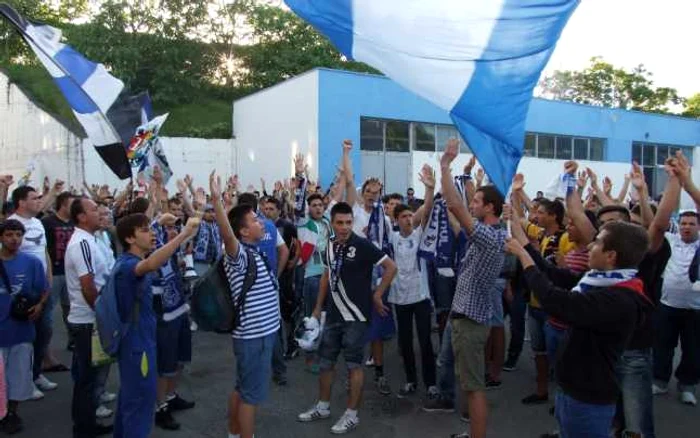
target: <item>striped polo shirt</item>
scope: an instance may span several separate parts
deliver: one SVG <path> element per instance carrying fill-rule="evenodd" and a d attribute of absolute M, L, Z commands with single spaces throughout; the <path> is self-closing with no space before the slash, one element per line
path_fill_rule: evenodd
<path fill-rule="evenodd" d="M 256 263 L 257 269 L 257 276 L 256 281 L 248 292 L 240 314 L 240 323 L 232 334 L 235 339 L 253 339 L 262 337 L 278 331 L 280 324 L 280 311 L 278 287 L 267 267 L 263 258 L 256 249 L 249 247 L 254 255 L 252 262 Z M 228 282 L 231 288 L 233 302 L 236 303 L 241 292 L 249 260 L 245 245 L 241 244 L 237 255 L 226 255 L 224 261 L 225 270 Z"/>

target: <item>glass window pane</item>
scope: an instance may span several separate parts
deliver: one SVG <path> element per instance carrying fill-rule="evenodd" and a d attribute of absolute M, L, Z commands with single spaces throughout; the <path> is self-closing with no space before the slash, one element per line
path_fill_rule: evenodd
<path fill-rule="evenodd" d="M 643 171 L 645 179 L 646 182 L 651 192 L 650 194 L 652 197 L 656 196 L 655 189 L 655 183 L 654 185 L 656 171 L 655 173 L 655 167 L 643 167 Z"/>
<path fill-rule="evenodd" d="M 525 137 L 524 150 L 524 156 L 533 157 L 536 155 L 536 134 L 527 133 Z"/>
<path fill-rule="evenodd" d="M 390 121 L 392 122 L 386 122 L 386 152 L 409 152 L 409 132 L 410 124 L 406 122 Z"/>
<path fill-rule="evenodd" d="M 682 151 L 688 162 L 691 167 L 693 164 L 693 156 L 694 148 L 681 148 Z"/>
<path fill-rule="evenodd" d="M 572 137 L 561 137 L 557 136 L 556 139 L 556 158 L 561 159 L 570 160 L 572 156 Z"/>
<path fill-rule="evenodd" d="M 548 159 L 554 158 L 554 137 L 549 135 L 538 134 L 538 157 Z"/>
<path fill-rule="evenodd" d="M 657 145 L 656 158 L 656 164 L 659 165 L 663 165 L 668 157 L 669 155 L 669 147 L 660 145 L 658 147 Z"/>
<path fill-rule="evenodd" d="M 384 122 L 380 120 L 368 119 L 361 119 L 361 135 L 360 148 L 361 150 L 376 151 L 383 151 L 383 128 Z"/>
<path fill-rule="evenodd" d="M 588 139 L 580 138 L 576 138 L 574 141 L 574 160 L 588 160 Z"/>
<path fill-rule="evenodd" d="M 435 150 L 436 139 L 435 134 L 435 125 L 430 124 L 414 123 L 415 150 L 422 151 L 434 152 Z"/>
<path fill-rule="evenodd" d="M 633 144 L 632 159 L 635 163 L 636 162 L 641 165 L 643 164 L 642 159 L 642 146 L 640 143 L 634 142 Z"/>
<path fill-rule="evenodd" d="M 604 144 L 605 144 L 603 139 L 590 139 L 590 160 L 597 161 L 604 161 Z"/>
<path fill-rule="evenodd" d="M 642 148 L 642 155 L 643 165 L 648 166 L 652 166 L 656 164 L 655 153 L 656 147 L 653 145 L 644 144 Z"/>
<path fill-rule="evenodd" d="M 454 126 L 448 125 L 437 125 L 437 150 L 441 152 L 444 151 L 447 141 L 451 138 L 458 138 L 461 142 L 461 138 L 457 130 Z M 461 151 L 461 145 L 460 148 Z"/>

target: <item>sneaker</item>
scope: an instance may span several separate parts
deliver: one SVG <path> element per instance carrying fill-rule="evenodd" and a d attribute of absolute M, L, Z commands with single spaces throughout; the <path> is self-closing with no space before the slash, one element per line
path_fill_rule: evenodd
<path fill-rule="evenodd" d="M 104 404 L 114 402 L 112 401 L 116 400 L 117 396 L 116 394 L 105 391 L 100 395 L 99 400 L 100 404 Z"/>
<path fill-rule="evenodd" d="M 102 418 L 107 418 L 113 415 L 113 411 L 103 405 L 100 405 L 97 409 L 95 414 L 97 418 L 104 419 Z"/>
<path fill-rule="evenodd" d="M 680 399 L 682 403 L 687 405 L 696 406 L 697 404 L 697 400 L 695 396 L 692 392 L 687 391 L 683 391 L 680 395 Z"/>
<path fill-rule="evenodd" d="M 450 438 L 470 438 L 470 436 L 468 432 L 464 432 L 456 434 L 452 434 L 451 433 Z"/>
<path fill-rule="evenodd" d="M 502 368 L 503 371 L 508 372 L 512 372 L 516 370 L 516 366 L 517 360 L 510 358 L 508 358 L 504 364 Z"/>
<path fill-rule="evenodd" d="M 186 410 L 191 409 L 195 407 L 195 401 L 187 401 L 179 396 L 180 395 L 176 393 L 174 398 L 167 400 L 168 410 L 172 412 Z"/>
<path fill-rule="evenodd" d="M 45 394 L 35 386 L 34 385 L 33 392 L 31 398 L 31 400 L 38 401 L 36 400 L 40 400 L 44 398 Z"/>
<path fill-rule="evenodd" d="M 198 326 L 196 322 L 193 319 L 190 324 L 190 329 L 192 332 L 196 332 L 198 330 Z"/>
<path fill-rule="evenodd" d="M 437 397 L 438 398 L 428 400 L 423 404 L 422 410 L 426 412 L 434 412 L 451 413 L 455 411 L 454 402 L 445 398 Z"/>
<path fill-rule="evenodd" d="M 375 365 L 374 362 L 373 357 L 370 356 L 366 361 L 365 364 L 366 367 L 373 367 Z"/>
<path fill-rule="evenodd" d="M 155 424 L 159 427 L 166 430 L 180 430 L 180 424 L 176 421 L 172 415 L 170 407 L 166 406 L 157 410 L 155 416 Z"/>
<path fill-rule="evenodd" d="M 58 386 L 59 385 L 49 380 L 42 374 L 40 374 L 34 382 L 36 386 L 37 387 L 42 391 L 50 391 L 55 390 Z"/>
<path fill-rule="evenodd" d="M 460 421 L 464 423 L 470 423 L 470 418 L 468 410 L 460 413 Z"/>
<path fill-rule="evenodd" d="M 437 387 L 435 386 L 430 386 L 427 392 L 427 396 L 429 400 L 436 399 L 440 397 L 440 393 Z"/>
<path fill-rule="evenodd" d="M 296 347 L 291 349 L 284 355 L 284 359 L 287 360 L 291 360 L 295 358 L 299 355 L 299 349 L 300 348 Z"/>
<path fill-rule="evenodd" d="M 288 382 L 287 377 L 284 375 L 273 375 L 273 379 L 272 377 L 273 382 L 279 386 L 286 386 Z"/>
<path fill-rule="evenodd" d="M 553 431 L 553 432 L 540 435 L 540 438 L 559 438 L 560 435 L 558 431 Z"/>
<path fill-rule="evenodd" d="M 655 384 L 652 384 L 652 391 L 653 395 L 660 395 L 667 394 L 669 390 L 667 386 L 663 386 Z"/>
<path fill-rule="evenodd" d="M 521 400 L 522 404 L 529 405 L 543 404 L 548 402 L 548 395 L 544 395 L 532 394 Z"/>
<path fill-rule="evenodd" d="M 113 433 L 113 429 L 114 429 L 113 425 L 106 425 L 96 424 L 93 428 L 94 434 L 95 436 L 110 435 Z"/>
<path fill-rule="evenodd" d="M 378 392 L 382 395 L 387 395 L 391 394 L 391 389 L 386 378 L 387 377 L 382 376 L 375 379 L 375 385 Z"/>
<path fill-rule="evenodd" d="M 502 385 L 502 381 L 498 381 L 490 379 L 486 381 L 486 389 L 488 390 L 499 389 Z"/>
<path fill-rule="evenodd" d="M 298 415 L 298 421 L 303 422 L 312 422 L 317 420 L 329 418 L 330 416 L 330 409 L 321 409 L 317 403 L 309 410 Z"/>
<path fill-rule="evenodd" d="M 400 398 L 405 398 L 412 394 L 416 393 L 416 384 L 414 383 L 406 383 L 398 390 L 397 397 Z"/>
<path fill-rule="evenodd" d="M 20 417 L 14 412 L 8 412 L 4 418 L 0 422 L 0 430 L 9 435 L 15 434 L 19 432 L 23 429 L 23 423 Z"/>
<path fill-rule="evenodd" d="M 356 428 L 359 423 L 359 419 L 356 414 L 352 416 L 345 413 L 336 423 L 336 424 L 332 426 L 331 431 L 334 434 L 343 434 L 347 433 Z"/>

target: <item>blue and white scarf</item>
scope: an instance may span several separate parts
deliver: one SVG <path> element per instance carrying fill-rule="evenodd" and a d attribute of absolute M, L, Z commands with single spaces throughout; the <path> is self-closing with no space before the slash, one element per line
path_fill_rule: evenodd
<path fill-rule="evenodd" d="M 438 195 L 434 203 L 429 220 L 423 232 L 418 251 L 418 257 L 430 261 L 434 261 L 437 269 L 445 276 L 454 276 L 454 272 L 452 268 L 454 264 L 454 236 L 450 226 L 446 201 Z"/>
<path fill-rule="evenodd" d="M 369 220 L 367 230 L 367 238 L 372 242 L 387 255 L 393 258 L 393 249 L 389 242 L 389 234 L 391 230 L 388 226 L 385 218 L 383 205 L 381 201 L 379 201 L 374 204 Z"/>
<path fill-rule="evenodd" d="M 588 292 L 591 288 L 601 288 L 613 286 L 617 284 L 629 281 L 637 277 L 638 269 L 619 269 L 617 270 L 604 271 L 594 270 L 588 271 L 581 279 L 577 285 L 572 290 L 573 292 L 584 293 Z"/>
<path fill-rule="evenodd" d="M 545 196 L 550 199 L 561 198 L 566 199 L 567 196 L 577 189 L 577 181 L 575 175 L 568 173 L 562 173 L 550 182 L 544 191 Z"/>
<path fill-rule="evenodd" d="M 213 222 L 202 221 L 200 226 L 194 251 L 194 261 L 214 262 L 220 258 L 222 251 L 222 241 L 217 223 Z M 209 245 L 214 245 L 214 260 L 208 260 L 209 249 Z"/>
<path fill-rule="evenodd" d="M 297 177 L 298 184 L 294 194 L 294 215 L 297 220 L 305 217 L 305 200 L 306 196 L 307 180 L 302 177 Z"/>

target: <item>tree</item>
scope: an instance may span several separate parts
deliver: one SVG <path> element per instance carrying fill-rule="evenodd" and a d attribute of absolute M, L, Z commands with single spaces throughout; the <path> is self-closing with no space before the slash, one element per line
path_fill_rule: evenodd
<path fill-rule="evenodd" d="M 685 100 L 684 111 L 682 115 L 686 117 L 700 118 L 700 93 L 696 93 Z"/>
<path fill-rule="evenodd" d="M 590 59 L 590 65 L 581 71 L 557 71 L 541 80 L 540 87 L 544 97 L 592 105 L 661 113 L 669 113 L 669 105 L 677 105 L 683 103 L 683 98 L 680 97 L 675 89 L 667 87 L 656 87 L 652 79 L 653 74 L 641 64 L 630 71 L 616 67 L 599 57 L 595 57 Z"/>

